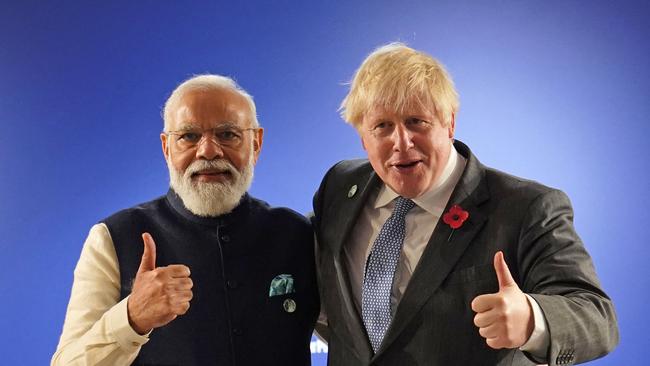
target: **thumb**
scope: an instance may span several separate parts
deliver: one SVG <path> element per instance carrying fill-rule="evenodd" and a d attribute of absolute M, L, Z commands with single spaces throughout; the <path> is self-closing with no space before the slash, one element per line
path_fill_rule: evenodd
<path fill-rule="evenodd" d="M 154 240 L 150 234 L 145 232 L 142 235 L 144 246 L 144 250 L 139 268 L 138 273 L 154 270 L 156 268 L 155 264 L 156 258 L 156 246 Z"/>
<path fill-rule="evenodd" d="M 494 257 L 494 266 L 498 281 L 499 285 L 499 290 L 508 287 L 517 286 L 513 278 L 505 261 L 504 256 L 502 251 L 498 251 Z"/>

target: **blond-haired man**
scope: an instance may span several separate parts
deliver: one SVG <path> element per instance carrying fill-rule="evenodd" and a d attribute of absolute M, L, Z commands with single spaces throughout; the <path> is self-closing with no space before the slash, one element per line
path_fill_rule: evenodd
<path fill-rule="evenodd" d="M 582 362 L 605 355 L 619 342 L 613 305 L 599 285 L 591 260 L 573 227 L 571 205 L 563 192 L 483 166 L 464 143 L 454 140 L 455 118 L 459 105 L 453 82 L 441 64 L 426 54 L 401 44 L 388 44 L 371 53 L 357 71 L 342 106 L 342 117 L 357 129 L 368 159 L 343 161 L 330 168 L 314 198 L 314 224 L 319 246 L 319 267 L 331 365 L 530 365 L 536 362 L 558 365 Z"/>

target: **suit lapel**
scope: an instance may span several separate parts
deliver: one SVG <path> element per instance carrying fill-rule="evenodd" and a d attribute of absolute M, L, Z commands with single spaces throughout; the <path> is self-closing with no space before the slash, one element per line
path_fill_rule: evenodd
<path fill-rule="evenodd" d="M 361 360 L 370 360 L 373 353 L 360 315 L 355 304 L 350 285 L 349 277 L 342 254 L 344 245 L 348 240 L 354 226 L 361 211 L 371 192 L 378 187 L 380 181 L 368 163 L 368 170 L 344 183 L 340 192 L 338 192 L 340 198 L 336 200 L 339 204 L 336 210 L 331 210 L 337 215 L 329 220 L 336 223 L 329 227 L 337 227 L 342 229 L 335 233 L 336 237 L 332 241 L 332 250 L 337 279 L 338 290 L 342 303 L 342 311 L 346 313 L 343 318 L 350 320 L 345 325 L 350 335 L 347 339 L 352 341 L 352 346 Z M 356 190 L 352 197 L 348 197 L 351 190 Z"/>
<path fill-rule="evenodd" d="M 379 179 L 368 163 L 367 170 L 356 177 L 352 177 L 342 185 L 336 198 L 337 206 L 336 210 L 331 210 L 333 217 L 330 218 L 331 223 L 330 227 L 342 228 L 336 231 L 332 240 L 333 245 L 332 250 L 335 256 L 339 257 L 342 251 L 344 243 L 346 242 L 369 195 L 379 185 Z M 355 192 L 350 196 L 351 192 Z"/>
<path fill-rule="evenodd" d="M 390 327 L 379 351 L 375 357 L 379 356 L 398 336 L 427 301 L 436 291 L 447 276 L 452 270 L 463 253 L 483 226 L 487 218 L 481 212 L 478 206 L 489 198 L 487 186 L 483 179 L 484 175 L 484 168 L 471 153 L 467 147 L 460 142 L 456 142 L 455 146 L 459 153 L 467 158 L 466 168 L 451 196 L 446 208 L 445 213 L 453 205 L 459 205 L 465 210 L 469 212 L 469 218 L 461 227 L 453 231 L 447 224 L 439 220 L 413 274 L 405 292 L 399 304 Z"/>

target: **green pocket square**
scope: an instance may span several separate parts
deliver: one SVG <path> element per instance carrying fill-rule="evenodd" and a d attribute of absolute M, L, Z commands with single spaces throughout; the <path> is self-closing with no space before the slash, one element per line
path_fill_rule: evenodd
<path fill-rule="evenodd" d="M 269 293 L 269 297 L 287 294 L 293 293 L 295 292 L 293 278 L 292 274 L 280 274 L 274 278 L 271 282 Z"/>

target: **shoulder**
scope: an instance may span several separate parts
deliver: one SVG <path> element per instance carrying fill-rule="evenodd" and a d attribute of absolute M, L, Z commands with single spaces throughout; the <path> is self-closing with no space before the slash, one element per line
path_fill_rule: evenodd
<path fill-rule="evenodd" d="M 476 182 L 468 185 L 473 186 L 475 183 L 477 187 L 484 184 L 488 191 L 490 196 L 499 200 L 509 201 L 509 203 L 516 202 L 520 205 L 524 201 L 533 201 L 539 198 L 550 196 L 566 197 L 566 195 L 561 191 L 538 182 L 534 180 L 524 178 L 490 167 L 483 165 L 471 151 L 468 146 L 457 140 L 454 145 L 460 155 L 467 159 L 467 164 L 465 170 L 465 174 L 469 174 L 472 178 L 465 178 L 465 182 Z"/>
<path fill-rule="evenodd" d="M 255 241 L 261 240 L 266 243 L 264 250 L 260 250 L 258 254 L 279 260 L 278 258 L 289 258 L 300 259 L 313 256 L 313 241 L 314 235 L 310 221 L 303 215 L 287 207 L 274 207 L 263 201 L 249 196 L 249 215 L 243 230 L 247 231 L 247 235 Z"/>
<path fill-rule="evenodd" d="M 143 220 L 151 216 L 154 212 L 158 212 L 167 207 L 167 205 L 164 195 L 153 200 L 136 205 L 119 211 L 99 221 L 105 224 L 109 227 L 116 225 L 132 223 Z"/>
<path fill-rule="evenodd" d="M 264 220 L 276 225 L 282 224 L 283 225 L 289 225 L 292 227 L 299 227 L 310 228 L 309 220 L 303 215 L 287 207 L 275 206 L 271 206 L 266 202 L 255 197 L 249 196 L 251 213 L 256 217 L 255 220 Z"/>
<path fill-rule="evenodd" d="M 357 184 L 360 182 L 365 182 L 374 174 L 374 170 L 367 159 L 356 159 L 352 160 L 343 160 L 333 165 L 326 173 L 319 188 L 319 192 L 323 192 L 326 190 L 332 191 L 333 190 L 337 191 L 353 184 Z"/>
<path fill-rule="evenodd" d="M 326 178 L 332 176 L 344 176 L 361 174 L 368 173 L 372 171 L 372 167 L 367 159 L 354 159 L 350 160 L 346 160 L 340 161 L 332 166 L 328 171 L 325 176 Z"/>
<path fill-rule="evenodd" d="M 500 207 L 507 207 L 511 210 L 518 211 L 522 218 L 545 216 L 560 213 L 565 213 L 572 217 L 572 206 L 569 198 L 564 192 L 559 189 L 548 186 L 533 180 L 523 178 L 516 176 L 491 168 L 486 168 L 485 173 L 485 181 L 487 185 L 491 196 Z"/>
<path fill-rule="evenodd" d="M 546 193 L 555 189 L 536 181 L 520 177 L 492 168 L 485 168 L 485 176 L 486 182 L 493 193 L 508 192 L 512 193 L 516 192 L 520 192 L 524 194 L 535 196 Z"/>

